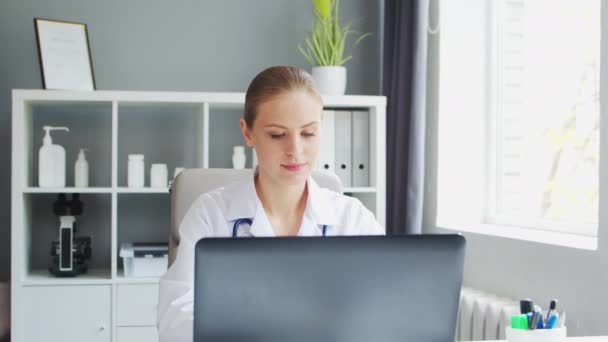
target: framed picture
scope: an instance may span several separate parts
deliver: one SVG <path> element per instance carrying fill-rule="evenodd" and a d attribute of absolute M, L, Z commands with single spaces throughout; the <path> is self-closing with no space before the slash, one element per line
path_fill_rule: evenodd
<path fill-rule="evenodd" d="M 81 90 L 95 90 L 95 82 L 86 24 L 36 18 L 34 20 L 39 55 L 43 85 L 44 89 Z"/>

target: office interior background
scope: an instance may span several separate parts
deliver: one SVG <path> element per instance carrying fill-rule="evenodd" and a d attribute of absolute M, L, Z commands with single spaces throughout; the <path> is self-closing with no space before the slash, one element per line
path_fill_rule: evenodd
<path fill-rule="evenodd" d="M 608 293 L 608 241 L 605 223 L 608 219 L 608 211 L 604 210 L 607 187 L 601 185 L 608 171 L 608 150 L 599 148 L 599 207 L 592 229 L 579 236 L 571 232 L 564 239 L 523 230 L 489 234 L 455 225 L 448 227 L 437 222 L 441 190 L 440 171 L 441 115 L 444 109 L 440 107 L 442 37 L 458 38 L 445 51 L 456 46 L 464 52 L 454 56 L 453 63 L 462 63 L 461 88 L 484 97 L 481 72 L 485 52 L 466 57 L 464 51 L 477 48 L 465 38 L 484 40 L 485 0 L 434 1 L 341 0 L 340 16 L 353 21 L 358 31 L 372 33 L 358 45 L 352 47 L 352 60 L 347 63 L 348 79 L 346 95 L 388 95 L 387 119 L 390 123 L 391 115 L 414 115 L 417 119 L 404 126 L 419 129 L 418 134 L 406 134 L 407 141 L 389 132 L 387 154 L 387 210 L 392 211 L 394 180 L 415 178 L 417 174 L 394 174 L 395 170 L 404 170 L 404 164 L 395 165 L 395 155 L 401 153 L 417 160 L 418 180 L 416 190 L 419 214 L 411 213 L 405 216 L 387 214 L 387 232 L 396 234 L 410 232 L 404 227 L 419 219 L 421 233 L 439 233 L 462 232 L 467 238 L 467 252 L 464 277 L 465 286 L 512 299 L 531 297 L 542 303 L 558 297 L 568 314 L 569 336 L 607 335 Z M 16 89 L 42 89 L 42 81 L 33 18 L 46 18 L 86 23 L 87 27 L 97 90 L 228 92 L 244 92 L 249 82 L 260 70 L 273 65 L 294 65 L 310 70 L 310 66 L 297 47 L 310 29 L 313 18 L 310 0 L 150 1 L 74 1 L 5 0 L 0 3 L 0 144 L 5 151 L 0 156 L 0 235 L 0 282 L 11 280 L 11 90 Z M 400 31 L 414 30 L 410 47 L 422 43 L 424 54 L 409 55 L 400 62 L 386 55 L 387 49 L 397 49 L 390 40 Z M 463 133 L 454 135 L 466 140 L 466 129 L 477 124 L 472 113 L 482 105 L 463 100 L 462 112 L 453 113 L 453 122 L 462 124 Z M 407 87 L 391 88 L 388 77 L 400 78 L 398 63 L 410 63 L 410 76 L 417 92 Z M 444 18 L 468 17 L 468 27 L 447 32 L 449 25 L 439 26 L 439 18 L 447 8 L 452 12 Z M 387 17 L 387 6 L 407 7 L 410 15 L 407 27 L 399 16 Z M 606 31 L 607 1 L 584 0 L 600 4 L 597 21 L 602 33 Z M 606 68 L 602 62 L 597 72 L 599 80 L 599 98 L 606 96 Z M 467 164 L 475 152 L 461 150 L 455 158 Z M 407 92 L 407 102 L 398 104 L 394 91 Z M 602 35 L 599 56 L 607 55 L 605 39 Z M 608 124 L 606 120 L 600 120 L 599 131 L 604 132 Z M 599 136 L 599 146 L 605 146 L 606 139 L 603 134 Z M 471 161 L 471 169 L 483 167 L 478 161 Z M 470 194 L 456 193 L 465 203 Z M 410 142 L 420 143 L 412 153 Z M 604 116 L 605 108 L 600 105 L 599 116 Z M 569 237 L 580 244 L 564 242 Z M 411 207 L 411 203 L 400 201 L 400 205 Z M 553 41 L 560 37 L 547 37 Z"/>

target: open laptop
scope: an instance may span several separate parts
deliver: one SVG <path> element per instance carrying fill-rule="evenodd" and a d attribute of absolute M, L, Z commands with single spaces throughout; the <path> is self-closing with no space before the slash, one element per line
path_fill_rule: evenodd
<path fill-rule="evenodd" d="M 465 249 L 465 239 L 458 235 L 412 235 L 395 237 L 378 236 L 273 238 L 223 238 L 201 239 L 195 247 L 194 341 L 267 342 L 405 342 L 453 342 L 462 278 Z"/>

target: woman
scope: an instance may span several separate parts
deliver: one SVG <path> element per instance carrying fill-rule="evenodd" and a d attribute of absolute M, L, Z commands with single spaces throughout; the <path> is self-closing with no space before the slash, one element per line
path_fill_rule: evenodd
<path fill-rule="evenodd" d="M 239 225 L 237 236 L 265 237 L 280 236 L 371 235 L 384 234 L 384 230 L 377 222 L 372 213 L 363 206 L 360 201 L 319 187 L 310 176 L 318 156 L 323 105 L 321 97 L 317 91 L 309 74 L 296 67 L 279 66 L 266 69 L 255 77 L 247 90 L 244 117 L 239 122 L 246 144 L 257 149 L 258 167 L 253 177 L 201 195 L 188 210 L 180 226 L 180 244 L 175 261 L 160 282 L 158 328 L 160 341 L 192 341 L 193 279 L 194 246 L 199 239 L 206 237 L 233 237 L 233 225 L 238 219 L 249 218 L 253 221 Z"/>

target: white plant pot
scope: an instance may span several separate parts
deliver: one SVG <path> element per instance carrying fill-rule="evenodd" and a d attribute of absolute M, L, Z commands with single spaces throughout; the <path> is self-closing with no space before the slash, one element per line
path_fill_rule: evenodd
<path fill-rule="evenodd" d="M 341 66 L 320 66 L 312 68 L 312 76 L 320 93 L 323 95 L 343 95 L 345 94 L 347 78 L 347 71 L 345 67 Z"/>

